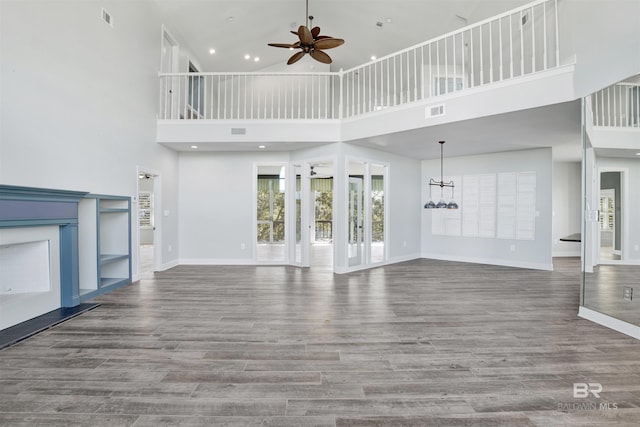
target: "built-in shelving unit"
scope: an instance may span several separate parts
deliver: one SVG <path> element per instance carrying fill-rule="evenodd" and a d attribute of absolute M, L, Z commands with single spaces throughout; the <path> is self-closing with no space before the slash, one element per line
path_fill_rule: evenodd
<path fill-rule="evenodd" d="M 131 282 L 131 201 L 129 197 L 91 194 L 80 202 L 79 211 L 80 285 L 80 300 L 86 300 Z"/>

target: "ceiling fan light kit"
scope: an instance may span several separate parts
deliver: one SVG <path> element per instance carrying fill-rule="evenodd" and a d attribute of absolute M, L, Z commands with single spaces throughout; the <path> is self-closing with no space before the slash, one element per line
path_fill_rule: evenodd
<path fill-rule="evenodd" d="M 320 27 L 313 27 L 310 29 L 309 21 L 313 21 L 313 16 L 310 16 L 308 10 L 308 0 L 306 0 L 306 25 L 300 25 L 297 31 L 291 31 L 291 33 L 297 35 L 299 40 L 291 44 L 281 43 L 269 43 L 268 46 L 291 49 L 302 49 L 294 54 L 288 60 L 287 65 L 290 65 L 300 60 L 304 55 L 308 54 L 314 59 L 322 63 L 329 64 L 332 62 L 331 57 L 322 50 L 335 48 L 343 44 L 345 40 L 328 36 L 320 35 Z"/>

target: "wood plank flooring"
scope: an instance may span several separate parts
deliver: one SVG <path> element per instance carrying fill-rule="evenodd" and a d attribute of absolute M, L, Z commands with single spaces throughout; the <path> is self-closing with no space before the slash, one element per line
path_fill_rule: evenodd
<path fill-rule="evenodd" d="M 436 261 L 423 259 L 345 275 L 335 275 L 327 268 L 302 269 L 278 266 L 181 266 L 95 299 L 102 306 L 0 352 L 0 425 L 17 426 L 314 426 L 577 426 L 638 425 L 640 421 L 640 342 L 577 317 L 580 281 L 579 259 L 556 259 L 554 272 Z M 598 398 L 573 398 L 573 383 L 601 383 L 603 388 Z"/>

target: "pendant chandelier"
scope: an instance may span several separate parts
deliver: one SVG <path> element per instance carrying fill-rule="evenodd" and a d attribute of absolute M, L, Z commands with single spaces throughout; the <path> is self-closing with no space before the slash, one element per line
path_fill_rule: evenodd
<path fill-rule="evenodd" d="M 446 141 L 439 141 L 440 147 L 440 154 L 441 178 L 439 182 L 430 177 L 429 186 L 429 200 L 424 206 L 425 209 L 457 209 L 459 208 L 458 204 L 454 201 L 454 183 L 452 180 L 444 183 L 443 174 L 443 146 Z M 433 200 L 431 191 L 433 186 L 439 186 L 441 191 L 441 196 L 439 202 L 436 204 Z M 443 192 L 445 187 L 450 187 L 452 192 L 452 197 L 449 203 L 445 202 Z"/>

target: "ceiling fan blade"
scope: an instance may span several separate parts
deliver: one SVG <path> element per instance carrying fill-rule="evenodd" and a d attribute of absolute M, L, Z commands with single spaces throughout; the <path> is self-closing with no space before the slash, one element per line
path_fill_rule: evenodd
<path fill-rule="evenodd" d="M 314 39 L 318 39 L 317 38 L 320 34 L 320 27 L 316 26 L 311 29 L 311 34 Z"/>
<path fill-rule="evenodd" d="M 331 64 L 332 60 L 329 55 L 320 50 L 314 49 L 315 50 L 311 50 L 310 54 L 314 59 L 318 61 L 327 64 Z"/>
<path fill-rule="evenodd" d="M 296 47 L 295 44 L 291 44 L 273 43 L 268 43 L 268 46 L 274 47 L 285 48 L 294 48 Z"/>
<path fill-rule="evenodd" d="M 301 25 L 298 30 L 298 35 L 301 43 L 305 45 L 309 45 L 309 46 L 313 44 L 313 37 L 311 33 L 307 27 Z"/>
<path fill-rule="evenodd" d="M 317 49 L 329 49 L 337 47 L 345 43 L 343 39 L 333 38 L 325 38 L 323 39 L 317 40 L 314 44 L 314 48 Z"/>
<path fill-rule="evenodd" d="M 287 65 L 290 65 L 300 60 L 305 54 L 304 50 L 299 52 L 297 52 L 288 59 Z"/>

